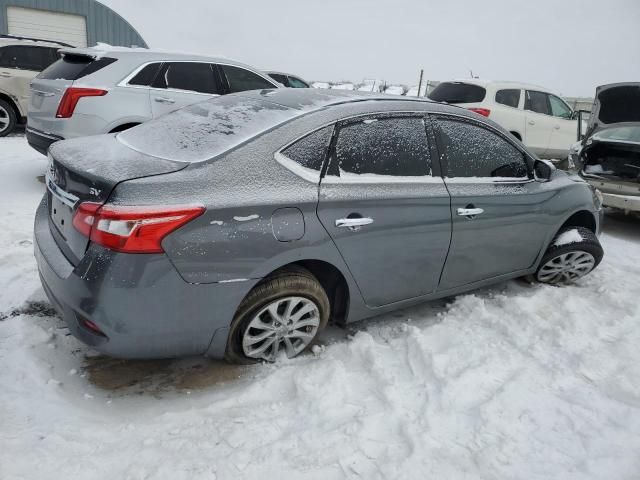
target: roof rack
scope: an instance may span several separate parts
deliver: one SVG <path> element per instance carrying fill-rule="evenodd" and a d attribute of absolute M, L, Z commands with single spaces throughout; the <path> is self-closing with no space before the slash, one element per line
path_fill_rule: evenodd
<path fill-rule="evenodd" d="M 18 40 L 24 40 L 40 42 L 44 42 L 57 44 L 64 47 L 73 47 L 72 45 L 62 42 L 53 40 L 37 38 L 29 37 L 25 37 L 7 34 L 0 34 L 0 38 L 6 38 Z"/>

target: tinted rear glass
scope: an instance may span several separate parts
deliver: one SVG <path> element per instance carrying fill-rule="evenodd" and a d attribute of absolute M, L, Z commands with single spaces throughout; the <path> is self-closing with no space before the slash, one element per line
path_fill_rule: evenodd
<path fill-rule="evenodd" d="M 154 80 L 156 76 L 162 65 L 162 63 L 153 63 L 148 65 L 138 72 L 128 83 L 130 85 L 146 86 L 150 86 Z"/>
<path fill-rule="evenodd" d="M 272 103 L 235 96 L 223 96 L 211 100 L 192 105 L 150 121 L 119 134 L 117 138 L 124 144 L 137 151 L 161 158 L 185 162 L 196 162 L 208 160 L 300 114 L 300 111 Z"/>
<path fill-rule="evenodd" d="M 39 79 L 52 79 L 75 80 L 96 72 L 97 71 L 116 61 L 114 58 L 104 57 L 97 59 L 83 55 L 64 55 L 63 58 L 57 61 L 51 65 L 38 76 Z"/>
<path fill-rule="evenodd" d="M 474 103 L 481 102 L 485 99 L 486 92 L 485 88 L 476 85 L 454 82 L 447 82 L 439 84 L 429 95 L 429 98 L 435 101 L 446 102 L 451 104 L 464 103 Z"/>
<path fill-rule="evenodd" d="M 497 103 L 512 107 L 517 108 L 519 104 L 521 91 L 520 89 L 503 89 L 497 91 L 495 98 L 496 103 Z"/>

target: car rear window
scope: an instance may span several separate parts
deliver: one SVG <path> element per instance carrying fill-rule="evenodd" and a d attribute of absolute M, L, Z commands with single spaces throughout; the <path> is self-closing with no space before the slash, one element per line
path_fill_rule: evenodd
<path fill-rule="evenodd" d="M 298 110 L 266 101 L 251 99 L 240 96 L 230 95 L 219 97 L 184 108 L 145 123 L 121 133 L 117 137 L 120 142 L 134 150 L 160 158 L 190 163 L 209 160 L 274 127 L 300 114 Z"/>
<path fill-rule="evenodd" d="M 115 62 L 116 58 L 104 57 L 96 59 L 92 57 L 84 55 L 65 54 L 62 58 L 51 65 L 38 75 L 38 79 L 51 79 L 76 80 L 93 73 Z"/>
<path fill-rule="evenodd" d="M 428 96 L 431 100 L 453 104 L 464 103 L 476 103 L 481 102 L 485 99 L 486 92 L 485 88 L 477 85 L 469 84 L 458 82 L 446 82 L 438 85 Z"/>

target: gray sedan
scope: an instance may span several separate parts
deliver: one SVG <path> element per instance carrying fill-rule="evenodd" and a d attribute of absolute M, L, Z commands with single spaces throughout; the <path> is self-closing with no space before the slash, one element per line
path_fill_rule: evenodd
<path fill-rule="evenodd" d="M 57 143 L 51 148 L 46 193 L 38 210 L 35 223 L 36 255 L 44 290 L 75 336 L 98 350 L 119 357 L 170 357 L 203 354 L 236 362 L 271 361 L 281 355 L 296 356 L 310 346 L 328 322 L 343 324 L 524 275 L 552 285 L 571 282 L 594 270 L 604 254 L 598 240 L 601 210 L 598 192 L 576 176 L 570 176 L 539 160 L 498 125 L 468 110 L 422 100 L 337 91 L 272 89 L 233 94 L 193 105 L 124 132 Z"/>

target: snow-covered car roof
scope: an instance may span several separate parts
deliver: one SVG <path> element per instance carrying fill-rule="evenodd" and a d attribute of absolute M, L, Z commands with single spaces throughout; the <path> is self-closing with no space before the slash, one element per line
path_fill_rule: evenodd
<path fill-rule="evenodd" d="M 490 87 L 494 89 L 522 89 L 533 90 L 548 93 L 557 94 L 557 93 L 545 87 L 539 85 L 515 81 L 509 81 L 497 80 L 499 81 L 484 79 L 474 78 L 472 79 L 456 79 L 443 81 L 440 83 L 462 83 L 480 86 L 486 88 Z"/>

